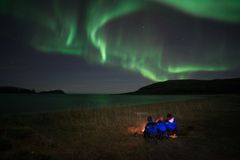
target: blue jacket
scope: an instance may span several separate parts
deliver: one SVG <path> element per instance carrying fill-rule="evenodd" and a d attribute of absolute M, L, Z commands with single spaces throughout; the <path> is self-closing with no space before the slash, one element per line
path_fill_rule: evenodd
<path fill-rule="evenodd" d="M 163 123 L 165 122 L 159 121 L 157 123 L 157 130 L 161 132 L 165 132 L 167 129 L 165 124 Z"/>
<path fill-rule="evenodd" d="M 177 125 L 175 120 L 172 122 L 166 121 L 165 123 L 167 130 L 172 131 L 176 130 Z"/>
<path fill-rule="evenodd" d="M 148 122 L 145 127 L 145 128 L 144 132 L 150 135 L 150 136 L 154 136 L 157 135 L 157 130 L 156 123 L 154 122 Z"/>

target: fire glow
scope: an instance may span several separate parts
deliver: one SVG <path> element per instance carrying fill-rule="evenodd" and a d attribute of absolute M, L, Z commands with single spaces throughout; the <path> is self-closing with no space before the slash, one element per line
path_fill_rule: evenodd
<path fill-rule="evenodd" d="M 144 131 L 146 123 L 145 121 L 143 124 L 142 122 L 139 126 L 138 124 L 138 127 L 133 126 L 129 127 L 128 128 L 128 133 L 134 135 L 142 135 Z"/>

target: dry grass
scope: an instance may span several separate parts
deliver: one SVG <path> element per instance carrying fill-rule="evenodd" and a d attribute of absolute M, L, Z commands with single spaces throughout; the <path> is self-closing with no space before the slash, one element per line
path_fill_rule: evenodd
<path fill-rule="evenodd" d="M 29 114 L 0 116 L 0 159 L 91 159 L 165 159 L 165 160 L 178 159 L 239 159 L 238 147 L 239 147 L 238 129 L 239 123 L 237 117 L 240 111 L 240 103 L 239 96 L 214 96 L 206 99 L 181 102 L 166 103 L 156 105 L 132 106 L 113 108 L 85 109 L 64 112 Z M 146 115 L 152 115 L 156 117 L 160 115 L 164 116 L 168 113 L 172 113 L 177 118 L 179 133 L 179 138 L 175 140 L 150 141 L 145 141 L 139 134 L 145 123 Z"/>

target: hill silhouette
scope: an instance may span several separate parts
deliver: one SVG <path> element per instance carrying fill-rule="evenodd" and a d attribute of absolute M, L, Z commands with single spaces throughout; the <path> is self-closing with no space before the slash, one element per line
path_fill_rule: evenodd
<path fill-rule="evenodd" d="M 19 87 L 7 86 L 2 86 L 4 87 L 0 87 L 0 95 L 2 92 L 2 94 L 6 93 L 7 94 L 64 94 L 66 93 L 62 90 L 56 90 L 44 91 L 36 92 L 36 91 L 32 89 L 32 90 L 24 88 Z"/>
<path fill-rule="evenodd" d="M 35 90 L 32 90 L 24 88 L 9 86 L 2 86 L 4 87 L 0 87 L 0 93 L 15 93 L 20 94 L 18 93 L 31 94 L 35 94 L 36 93 Z"/>
<path fill-rule="evenodd" d="M 195 80 L 191 79 L 187 80 L 170 80 L 163 82 L 159 82 L 143 87 L 136 91 L 129 94 L 240 94 L 240 78 L 235 78 L 233 79 L 225 79 L 205 80 Z"/>
<path fill-rule="evenodd" d="M 64 94 L 66 93 L 62 90 L 51 90 L 49 91 L 44 91 L 38 92 L 41 94 Z"/>

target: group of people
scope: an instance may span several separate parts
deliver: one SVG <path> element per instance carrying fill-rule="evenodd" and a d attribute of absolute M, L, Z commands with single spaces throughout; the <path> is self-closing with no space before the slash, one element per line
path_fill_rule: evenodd
<path fill-rule="evenodd" d="M 155 122 L 152 117 L 153 116 L 148 116 L 147 120 L 148 122 L 145 127 L 144 132 L 143 131 L 144 138 L 160 138 L 158 139 L 167 138 L 173 138 L 173 139 L 177 138 L 176 131 L 177 133 L 177 124 L 175 118 L 171 115 L 173 114 L 167 114 L 167 116 L 165 120 L 163 117 L 159 117 Z"/>

